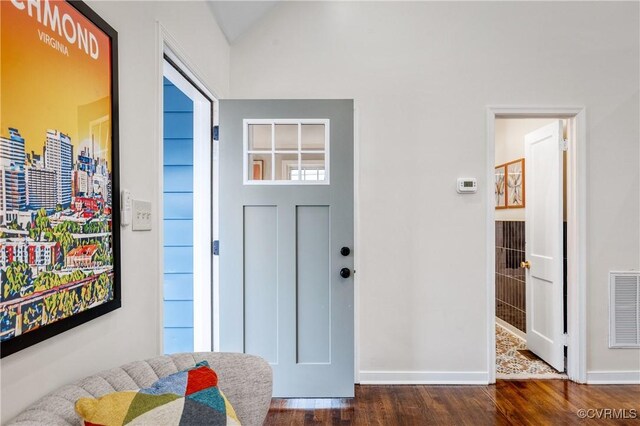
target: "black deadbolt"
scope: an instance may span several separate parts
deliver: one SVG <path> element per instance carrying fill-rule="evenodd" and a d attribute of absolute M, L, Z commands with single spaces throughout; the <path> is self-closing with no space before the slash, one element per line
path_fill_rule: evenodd
<path fill-rule="evenodd" d="M 342 247 L 340 251 L 341 255 L 346 256 L 348 256 L 349 255 L 351 251 L 350 251 L 349 247 Z"/>
<path fill-rule="evenodd" d="M 345 267 L 340 270 L 340 276 L 343 278 L 347 278 L 351 275 L 351 271 L 347 268 Z"/>

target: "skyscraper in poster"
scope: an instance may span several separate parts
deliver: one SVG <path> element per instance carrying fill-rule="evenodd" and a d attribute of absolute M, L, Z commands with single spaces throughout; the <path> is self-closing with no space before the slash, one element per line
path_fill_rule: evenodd
<path fill-rule="evenodd" d="M 45 168 L 32 164 L 26 168 L 27 204 L 29 209 L 36 210 L 43 208 L 46 210 L 51 210 L 55 208 L 57 203 L 57 184 L 56 173 L 54 170 Z"/>
<path fill-rule="evenodd" d="M 57 130 L 48 130 L 47 135 L 44 155 L 46 168 L 56 171 L 57 197 L 57 204 L 59 204 L 64 208 L 69 207 L 71 203 L 73 184 L 72 180 L 73 166 L 73 147 L 69 136 Z"/>
<path fill-rule="evenodd" d="M 21 136 L 17 128 L 9 128 L 9 137 L 0 137 L 0 223 L 6 223 L 7 212 L 25 210 L 26 206 L 25 162 L 25 140 Z"/>

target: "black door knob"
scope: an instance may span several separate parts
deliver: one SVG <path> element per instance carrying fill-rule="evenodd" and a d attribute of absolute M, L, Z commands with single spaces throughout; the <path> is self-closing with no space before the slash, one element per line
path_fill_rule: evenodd
<path fill-rule="evenodd" d="M 340 276 L 343 278 L 348 278 L 351 274 L 351 272 L 348 267 L 347 269 L 346 267 L 340 270 Z"/>
<path fill-rule="evenodd" d="M 350 253 L 351 252 L 349 247 L 342 247 L 340 251 L 341 255 L 346 256 L 348 256 Z"/>

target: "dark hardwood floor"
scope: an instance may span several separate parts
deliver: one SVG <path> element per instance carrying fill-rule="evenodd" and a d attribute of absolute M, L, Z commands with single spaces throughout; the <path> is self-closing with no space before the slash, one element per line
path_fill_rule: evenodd
<path fill-rule="evenodd" d="M 339 425 L 538 425 L 591 424 L 640 425 L 640 385 L 582 385 L 564 380 L 529 380 L 525 381 L 499 381 L 494 386 L 437 386 L 415 385 L 379 386 L 367 385 L 356 386 L 355 399 L 273 399 L 265 425 L 305 425 L 316 424 Z M 584 420 L 579 417 L 579 410 L 587 410 L 588 419 Z M 607 413 L 603 409 L 615 410 Z"/>

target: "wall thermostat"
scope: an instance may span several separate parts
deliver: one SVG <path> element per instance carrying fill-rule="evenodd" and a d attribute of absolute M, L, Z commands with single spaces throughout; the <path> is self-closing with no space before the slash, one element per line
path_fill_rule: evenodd
<path fill-rule="evenodd" d="M 476 178 L 457 178 L 457 193 L 477 193 L 477 182 Z"/>

